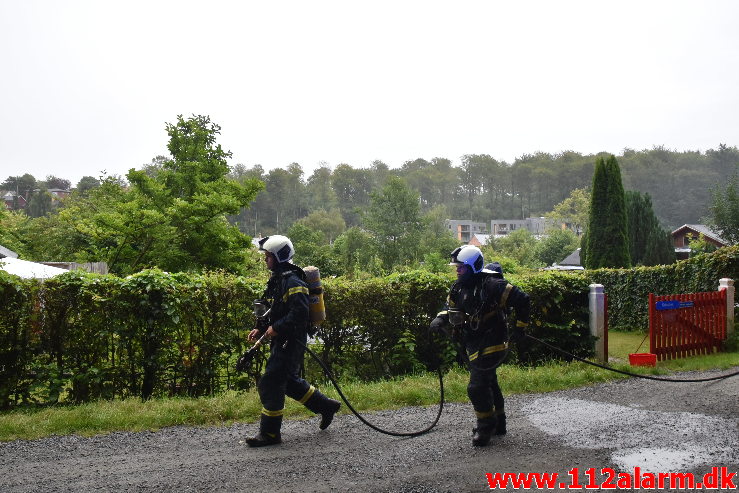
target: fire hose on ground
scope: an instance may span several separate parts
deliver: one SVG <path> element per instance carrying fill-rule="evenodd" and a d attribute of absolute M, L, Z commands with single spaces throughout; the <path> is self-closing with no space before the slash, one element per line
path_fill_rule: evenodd
<path fill-rule="evenodd" d="M 436 417 L 428 426 L 418 431 L 402 432 L 386 430 L 370 422 L 359 413 L 352 405 L 329 368 L 321 358 L 305 344 L 300 343 L 319 365 L 334 387 L 342 400 L 354 415 L 363 423 L 375 431 L 392 436 L 405 437 L 416 437 L 429 432 L 436 426 L 442 414 L 445 401 L 444 396 L 443 373 L 440 365 L 436 370 L 439 381 L 440 397 Z M 539 343 L 564 356 L 609 371 L 637 378 L 668 382 L 686 382 L 690 383 L 716 381 L 739 375 L 739 371 L 714 377 L 695 379 L 674 379 L 634 373 L 593 362 L 564 350 L 528 334 L 524 334 L 525 337 Z M 267 334 L 263 334 L 248 351 L 239 358 L 236 367 L 237 371 L 243 371 L 250 363 L 257 351 L 264 343 Z M 482 368 L 483 371 L 492 371 L 496 369 L 506 360 L 510 350 L 510 341 L 508 341 L 503 355 L 497 363 L 489 367 Z"/>

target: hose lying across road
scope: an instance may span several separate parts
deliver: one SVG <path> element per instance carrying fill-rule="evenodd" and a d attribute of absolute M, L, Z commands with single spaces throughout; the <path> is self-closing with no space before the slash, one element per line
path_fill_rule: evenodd
<path fill-rule="evenodd" d="M 332 374 L 330 370 L 322 360 L 311 349 L 304 345 L 309 354 L 316 360 L 330 380 L 344 402 L 356 417 L 363 423 L 373 429 L 381 433 L 393 436 L 406 437 L 414 437 L 422 435 L 430 431 L 436 426 L 442 414 L 444 402 L 444 398 L 443 375 L 440 366 L 437 370 L 439 379 L 440 393 L 439 407 L 436 417 L 432 423 L 422 430 L 410 432 L 397 432 L 383 429 L 371 423 L 356 411 L 342 391 L 339 385 Z"/>
<path fill-rule="evenodd" d="M 402 437 L 416 437 L 429 432 L 436 426 L 442 414 L 444 403 L 444 396 L 443 375 L 440 367 L 436 370 L 439 378 L 440 396 L 438 411 L 436 416 L 432 423 L 423 429 L 411 432 L 398 432 L 383 429 L 371 423 L 354 408 L 342 391 L 338 383 L 330 370 L 317 354 L 305 345 L 303 345 L 307 351 L 321 367 L 337 391 L 343 401 L 355 416 L 363 423 L 374 430 L 387 435 Z M 633 373 L 597 363 L 575 355 L 541 340 L 526 333 L 525 337 L 537 342 L 565 356 L 602 369 L 638 378 L 668 382 L 704 382 L 720 380 L 739 375 L 739 371 L 714 377 L 697 379 L 673 379 Z M 495 365 L 484 369 L 491 371 L 495 369 L 504 362 L 509 351 L 508 346 L 504 355 Z"/>
<path fill-rule="evenodd" d="M 526 334 L 527 337 L 559 353 L 577 360 L 606 370 L 634 377 L 653 380 L 669 382 L 703 382 L 719 380 L 739 375 L 739 371 L 732 373 L 715 377 L 698 379 L 672 379 L 639 374 L 628 372 L 604 365 L 599 364 L 577 356 L 555 346 L 549 344 L 533 336 Z"/>

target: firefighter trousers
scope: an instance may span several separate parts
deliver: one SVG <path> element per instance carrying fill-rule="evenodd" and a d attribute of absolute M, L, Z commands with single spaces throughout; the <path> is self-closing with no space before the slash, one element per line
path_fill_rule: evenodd
<path fill-rule="evenodd" d="M 285 395 L 299 402 L 315 413 L 320 414 L 331 408 L 332 401 L 305 380 L 300 377 L 300 371 L 306 347 L 291 339 L 285 347 L 278 340 L 273 343 L 267 365 L 258 385 L 258 390 L 263 408 L 260 423 L 260 429 L 263 433 L 274 434 L 279 434 L 285 405 Z"/>

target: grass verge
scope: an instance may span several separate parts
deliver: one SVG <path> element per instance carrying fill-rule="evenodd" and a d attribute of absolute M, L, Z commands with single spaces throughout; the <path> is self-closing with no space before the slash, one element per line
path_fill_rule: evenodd
<path fill-rule="evenodd" d="M 64 406 L 39 409 L 17 410 L 0 414 L 0 441 L 23 439 L 36 439 L 53 435 L 71 435 L 89 436 L 119 431 L 133 431 L 154 430 L 176 425 L 199 426 L 221 426 L 239 422 L 255 422 L 259 417 L 261 406 L 257 393 L 253 391 L 245 393 L 229 392 L 209 398 L 173 398 L 157 399 L 144 402 L 138 399 L 97 402 L 74 406 Z M 502 366 L 498 372 L 505 395 L 546 392 L 578 387 L 629 377 L 579 362 L 568 363 L 553 362 L 537 367 Z M 342 390 L 359 412 L 421 405 L 436 405 L 439 399 L 438 376 L 430 373 L 374 383 L 342 383 Z M 628 354 L 637 350 L 644 334 L 613 332 L 609 333 L 609 357 L 611 367 L 640 374 L 663 375 L 676 371 L 726 369 L 739 365 L 739 352 L 721 353 L 658 363 L 656 368 L 629 367 Z M 468 402 L 466 391 L 468 374 L 465 370 L 454 368 L 444 375 L 445 399 L 449 402 Z M 302 406 L 287 398 L 285 417 L 295 419 L 307 418 L 312 415 Z M 320 387 L 330 396 L 338 399 L 338 394 L 328 383 Z M 349 412 L 344 405 L 341 412 Z M 643 347 L 640 352 L 649 351 Z"/>

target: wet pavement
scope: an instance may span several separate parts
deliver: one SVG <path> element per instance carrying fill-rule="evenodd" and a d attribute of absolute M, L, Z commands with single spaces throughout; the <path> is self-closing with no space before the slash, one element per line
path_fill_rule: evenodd
<path fill-rule="evenodd" d="M 283 424 L 283 445 L 258 449 L 245 447 L 244 438 L 255 433 L 256 424 L 204 428 L 174 427 L 155 432 L 117 433 L 89 438 L 73 436 L 0 443 L 0 492 L 79 491 L 363 491 L 418 493 L 473 491 L 490 491 L 489 473 L 557 473 L 559 478 L 554 490 L 567 485 L 576 469 L 582 475 L 590 468 L 598 473 L 595 480 L 601 482 L 603 468 L 631 472 L 636 466 L 643 472 L 691 472 L 701 477 L 719 466 L 739 472 L 739 376 L 708 383 L 671 383 L 634 379 L 557 392 L 511 396 L 507 399 L 508 435 L 494 438 L 489 447 L 477 448 L 470 446 L 474 415 L 469 404 L 447 404 L 438 426 L 432 432 L 417 438 L 397 438 L 377 433 L 350 415 L 339 415 L 328 430 L 318 431 L 318 417 Z M 367 414 L 369 420 L 384 428 L 402 431 L 422 429 L 436 417 L 436 407 L 417 407 Z M 678 373 L 675 378 L 697 378 L 739 371 L 737 367 L 727 371 Z"/>

